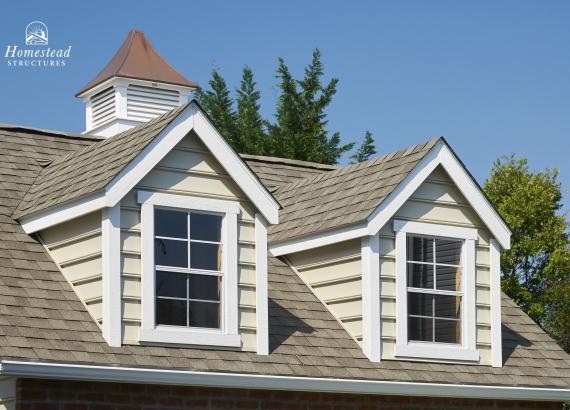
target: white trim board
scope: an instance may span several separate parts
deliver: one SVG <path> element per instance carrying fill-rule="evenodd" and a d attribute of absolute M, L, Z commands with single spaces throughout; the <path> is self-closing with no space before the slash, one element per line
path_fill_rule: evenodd
<path fill-rule="evenodd" d="M 2 360 L 0 364 L 0 375 L 12 377 L 44 378 L 70 380 L 99 381 L 131 383 L 145 383 L 169 385 L 200 386 L 207 386 L 225 388 L 237 388 L 345 393 L 362 394 L 473 398 L 487 399 L 565 401 L 570 400 L 570 389 L 539 388 L 489 385 L 447 384 L 392 381 L 305 377 L 277 376 L 234 373 L 203 372 L 183 370 L 118 367 L 57 363 L 30 362 L 13 360 Z"/>
<path fill-rule="evenodd" d="M 267 223 L 260 214 L 255 213 L 255 253 L 256 263 L 255 267 L 256 275 L 255 293 L 256 299 L 256 331 L 257 355 L 269 355 L 269 330 L 268 307 L 268 271 L 267 238 Z"/>
<path fill-rule="evenodd" d="M 343 228 L 271 244 L 269 248 L 274 257 L 324 246 L 364 236 L 377 234 L 380 230 L 396 213 L 439 164 L 443 167 L 474 210 L 497 240 L 503 249 L 510 249 L 510 230 L 455 156 L 444 140 L 442 139 L 430 150 L 387 198 L 371 213 L 366 222 Z"/>
<path fill-rule="evenodd" d="M 108 184 L 104 193 L 100 192 L 21 218 L 20 222 L 25 232 L 30 234 L 105 207 L 113 207 L 149 172 L 193 129 L 200 139 L 258 210 L 270 224 L 278 224 L 278 215 L 279 205 L 258 179 L 213 126 L 196 102 L 192 101 L 187 107 L 178 114 L 155 139 Z"/>

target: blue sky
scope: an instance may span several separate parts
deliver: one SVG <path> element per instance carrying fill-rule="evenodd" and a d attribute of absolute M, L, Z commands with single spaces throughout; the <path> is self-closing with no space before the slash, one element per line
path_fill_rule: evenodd
<path fill-rule="evenodd" d="M 373 132 L 380 153 L 407 146 L 437 135 L 444 135 L 478 180 L 482 182 L 489 173 L 491 163 L 499 156 L 512 153 L 528 157 L 532 169 L 559 167 L 566 194 L 570 185 L 570 55 L 567 50 L 570 34 L 570 1 L 397 1 L 389 2 L 303 1 L 289 0 L 285 2 L 251 1 L 212 1 L 60 2 L 30 1 L 4 3 L 0 31 L 0 122 L 82 132 L 84 125 L 83 103 L 72 96 L 99 71 L 119 46 L 129 30 L 135 28 L 143 30 L 156 48 L 174 67 L 199 84 L 206 85 L 213 67 L 217 67 L 233 87 L 237 86 L 244 64 L 252 68 L 261 91 L 264 116 L 271 118 L 277 93 L 274 79 L 277 57 L 282 56 L 296 75 L 301 76 L 314 48 L 321 48 L 326 75 L 340 78 L 338 92 L 329 111 L 330 130 L 341 132 L 344 141 L 360 140 L 367 128 Z M 23 46 L 25 25 L 34 20 L 44 21 L 49 27 L 50 47 L 72 46 L 72 55 L 65 67 L 56 69 L 8 67 L 4 55 L 7 45 L 16 44 Z"/>

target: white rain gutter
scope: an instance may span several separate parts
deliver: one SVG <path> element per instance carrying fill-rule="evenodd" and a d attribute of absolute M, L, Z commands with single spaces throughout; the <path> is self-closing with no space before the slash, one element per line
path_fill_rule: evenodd
<path fill-rule="evenodd" d="M 388 381 L 382 381 L 303 377 L 276 376 L 235 373 L 224 373 L 161 369 L 118 367 L 58 363 L 49 363 L 3 360 L 0 364 L 0 376 L 112 382 L 139 383 L 234 388 L 276 390 L 313 391 L 336 393 L 373 394 L 493 399 L 533 400 L 570 401 L 570 389 L 466 385 Z"/>

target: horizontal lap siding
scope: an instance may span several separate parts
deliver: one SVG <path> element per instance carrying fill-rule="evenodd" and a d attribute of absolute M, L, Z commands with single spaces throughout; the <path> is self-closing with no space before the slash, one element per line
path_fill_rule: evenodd
<path fill-rule="evenodd" d="M 140 258 L 140 207 L 136 200 L 137 190 L 145 190 L 228 200 L 239 200 L 241 210 L 238 219 L 238 243 L 239 323 L 240 333 L 244 350 L 256 351 L 255 274 L 255 247 L 254 208 L 216 160 L 193 135 L 182 140 L 175 149 L 168 154 L 121 202 L 121 261 L 123 316 L 123 343 L 138 344 L 138 331 L 141 319 Z"/>
<path fill-rule="evenodd" d="M 489 233 L 482 222 L 444 171 L 438 168 L 416 191 L 395 215 L 395 219 L 400 219 L 456 226 L 461 226 L 477 228 L 479 236 L 476 247 L 476 290 L 477 346 L 481 355 L 481 364 L 490 365 L 490 291 L 489 268 Z M 393 220 L 381 229 L 380 238 L 381 310 L 382 332 L 382 355 L 384 359 L 394 359 L 394 349 L 396 333 L 395 322 L 396 301 L 395 296 L 395 238 L 393 230 Z"/>
<path fill-rule="evenodd" d="M 89 313 L 98 324 L 102 324 L 102 264 L 101 251 L 102 247 L 101 234 L 101 212 L 95 212 L 68 222 L 43 230 L 40 235 L 52 259 L 57 263 L 66 279 L 72 286 L 81 300 L 86 306 Z"/>
<path fill-rule="evenodd" d="M 361 251 L 360 240 L 354 240 L 295 254 L 290 256 L 290 261 L 297 270 L 302 279 L 308 284 L 316 295 L 328 308 L 334 316 L 338 319 L 353 338 L 360 342 L 362 337 L 362 293 L 361 270 Z"/>

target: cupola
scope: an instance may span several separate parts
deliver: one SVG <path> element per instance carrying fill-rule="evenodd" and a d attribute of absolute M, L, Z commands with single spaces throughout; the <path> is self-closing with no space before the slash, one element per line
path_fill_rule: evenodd
<path fill-rule="evenodd" d="M 142 31 L 132 30 L 109 62 L 96 77 L 75 94 L 86 103 L 86 133 L 108 137 L 147 121 L 188 102 L 192 93 L 198 86 L 168 64 L 152 46 Z"/>

